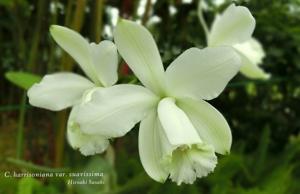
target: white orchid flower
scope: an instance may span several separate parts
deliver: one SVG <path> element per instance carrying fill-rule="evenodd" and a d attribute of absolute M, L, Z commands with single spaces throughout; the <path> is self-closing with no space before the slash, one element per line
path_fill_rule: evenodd
<path fill-rule="evenodd" d="M 188 49 L 175 60 L 165 71 L 155 42 L 151 34 L 142 26 L 128 20 L 121 20 L 117 25 L 114 35 L 116 45 L 121 55 L 145 87 L 128 85 L 118 85 L 94 92 L 92 99 L 86 106 L 81 107 L 76 119 L 84 132 L 90 134 L 104 134 L 97 129 L 106 129 L 110 132 L 114 131 L 115 136 L 123 135 L 131 129 L 135 124 L 141 120 L 139 135 L 139 151 L 142 164 L 148 175 L 157 181 L 162 182 L 166 180 L 168 176 L 178 184 L 185 183 L 193 183 L 197 177 L 203 177 L 213 170 L 217 162 L 216 152 L 224 155 L 229 152 L 232 139 L 230 129 L 222 114 L 204 100 L 209 100 L 218 96 L 232 77 L 237 73 L 240 67 L 240 58 L 231 47 L 206 48 L 202 50 L 195 48 Z"/>
<path fill-rule="evenodd" d="M 80 75 L 69 72 L 56 73 L 44 76 L 40 83 L 34 85 L 29 89 L 28 94 L 30 104 L 34 106 L 43 108 L 54 111 L 58 111 L 70 107 L 72 107 L 68 122 L 67 131 L 68 140 L 71 146 L 76 149 L 79 149 L 83 155 L 89 155 L 103 152 L 109 144 L 108 137 L 104 137 L 103 135 L 92 136 L 81 131 L 80 126 L 72 120 L 78 113 L 78 107 L 83 105 L 89 101 L 93 92 L 98 89 L 111 86 L 116 83 L 118 77 L 117 73 L 118 57 L 116 46 L 110 41 L 102 41 L 98 44 L 93 43 L 89 44 L 81 35 L 74 31 L 62 26 L 53 25 L 50 29 L 50 32 L 55 41 L 67 52 L 75 59 L 89 79 L 86 78 Z"/>
<path fill-rule="evenodd" d="M 265 54 L 261 44 L 255 39 L 251 37 L 253 32 L 255 28 L 255 20 L 248 9 L 245 7 L 232 4 L 220 15 L 218 15 L 213 22 L 211 29 L 208 35 L 208 46 L 212 47 L 215 46 L 233 46 L 241 58 L 243 66 L 241 67 L 240 72 L 247 77 L 255 79 L 268 79 L 271 75 L 267 73 L 259 66 L 261 64 Z"/>

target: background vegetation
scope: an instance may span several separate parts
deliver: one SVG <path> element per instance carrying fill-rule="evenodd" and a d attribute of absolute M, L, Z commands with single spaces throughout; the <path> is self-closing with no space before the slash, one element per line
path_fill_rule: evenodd
<path fill-rule="evenodd" d="M 77 151 L 71 149 L 65 139 L 65 128 L 68 111 L 54 112 L 32 107 L 27 103 L 26 88 L 46 74 L 59 71 L 72 71 L 82 73 L 71 58 L 56 45 L 49 33 L 49 25 L 56 24 L 67 26 L 79 32 L 91 41 L 98 42 L 102 39 L 112 39 L 112 31 L 116 22 L 115 15 L 140 21 L 153 33 L 166 66 L 185 49 L 194 46 L 201 48 L 205 46 L 205 37 L 197 16 L 197 1 L 173 0 L 143 0 L 139 1 L 129 0 L 38 0 L 0 0 L 0 116 L 0 194 L 24 194 L 41 193 L 45 194 L 72 193 L 131 193 L 198 194 L 296 194 L 300 193 L 300 76 L 300 0 L 248 0 L 235 2 L 249 8 L 256 19 L 257 24 L 254 35 L 262 44 L 267 54 L 262 67 L 273 75 L 269 81 L 250 80 L 240 75 L 234 78 L 220 97 L 210 102 L 225 115 L 232 129 L 233 137 L 232 153 L 228 156 L 219 156 L 219 163 L 214 173 L 205 178 L 199 179 L 192 185 L 183 185 L 179 187 L 169 181 L 164 184 L 156 183 L 146 175 L 139 160 L 137 141 L 138 127 L 131 131 L 127 136 L 114 140 L 110 149 L 104 154 L 91 157 L 84 157 Z M 65 178 L 46 179 L 38 178 L 5 178 L 3 172 L 13 170 L 18 172 L 99 171 L 104 173 L 104 185 L 68 185 Z M 229 5 L 230 1 L 207 1 L 204 12 L 205 18 L 210 25 L 216 14 Z M 120 67 L 120 82 L 136 80 L 122 61 Z M 11 72 L 29 72 L 37 75 L 15 73 Z"/>

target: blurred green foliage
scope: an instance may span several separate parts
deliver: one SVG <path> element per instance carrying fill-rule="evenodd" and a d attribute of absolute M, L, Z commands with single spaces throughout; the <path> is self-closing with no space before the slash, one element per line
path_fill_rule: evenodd
<path fill-rule="evenodd" d="M 73 150 L 59 138 L 60 126 L 65 127 L 59 114 L 31 107 L 25 116 L 24 153 L 19 163 L 6 158 L 15 156 L 18 114 L 16 110 L 23 99 L 23 91 L 13 85 L 15 84 L 26 89 L 41 78 L 31 74 L 42 75 L 62 70 L 70 70 L 82 73 L 74 63 L 54 42 L 50 37 L 48 29 L 51 24 L 57 24 L 67 26 L 76 30 L 92 41 L 103 39 L 112 39 L 111 30 L 113 30 L 112 10 L 119 10 L 119 15 L 136 20 L 142 20 L 155 37 L 166 67 L 177 56 L 186 49 L 195 46 L 201 48 L 206 46 L 204 34 L 197 16 L 197 0 L 187 3 L 182 0 L 165 0 L 157 1 L 148 12 L 139 13 L 140 1 L 97 0 L 93 1 L 83 0 L 50 0 L 40 1 L 18 0 L 0 0 L 0 70 L 1 74 L 0 81 L 0 115 L 0 171 L 13 170 L 24 172 L 31 172 L 60 167 L 66 167 L 71 171 L 96 170 L 104 173 L 104 184 L 99 186 L 81 185 L 68 185 L 65 178 L 50 179 L 16 178 L 5 178 L 2 172 L 0 179 L 0 193 L 13 194 L 56 193 L 123 193 L 138 194 L 142 192 L 152 194 L 162 193 L 167 194 L 208 194 L 300 194 L 300 119 L 300 0 L 239 0 L 235 3 L 247 6 L 256 19 L 256 28 L 254 35 L 262 44 L 266 52 L 262 67 L 273 75 L 269 81 L 250 80 L 238 74 L 219 97 L 210 102 L 225 115 L 231 127 L 233 135 L 233 145 L 231 154 L 227 156 L 219 156 L 219 163 L 214 173 L 205 178 L 199 179 L 195 184 L 178 186 L 168 180 L 165 184 L 156 183 L 146 175 L 139 160 L 137 139 L 138 125 L 125 137 L 112 141 L 113 149 L 102 155 L 91 157 L 85 157 Z M 204 15 L 209 27 L 217 13 L 219 13 L 230 4 L 230 0 L 220 1 L 206 0 Z M 126 65 L 122 62 L 120 66 L 120 83 L 129 81 L 133 82 L 137 81 L 132 74 L 127 75 Z M 56 145 L 64 151 L 62 164 L 57 166 L 56 159 L 59 154 Z M 103 8 L 103 18 L 96 14 Z M 30 73 L 8 73 L 4 76 L 6 72 L 32 72 Z M 30 166 L 22 160 L 30 161 Z M 97 32 L 102 29 L 101 37 Z M 161 20 L 155 23 L 154 18 Z"/>

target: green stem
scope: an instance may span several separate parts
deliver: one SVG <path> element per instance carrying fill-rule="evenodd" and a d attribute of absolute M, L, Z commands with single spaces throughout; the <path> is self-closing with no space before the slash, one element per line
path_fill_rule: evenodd
<path fill-rule="evenodd" d="M 62 166 L 64 152 L 65 136 L 65 129 L 67 124 L 66 119 L 67 121 L 67 112 L 65 111 L 63 111 L 58 114 L 58 126 L 57 128 L 58 130 L 56 134 L 55 149 L 55 156 L 54 167 L 58 167 Z"/>
<path fill-rule="evenodd" d="M 18 0 L 14 0 L 14 6 L 13 6 L 11 11 L 12 13 L 12 17 L 14 24 L 12 30 L 12 32 L 15 36 L 15 38 L 17 42 L 17 55 L 20 63 L 24 63 L 25 59 L 25 53 L 26 51 L 25 46 L 26 46 L 24 38 L 24 28 L 23 23 L 21 20 L 20 14 L 19 11 L 19 2 Z"/>
<path fill-rule="evenodd" d="M 147 22 L 149 18 L 151 9 L 151 4 L 152 6 L 151 0 L 147 0 L 146 6 L 145 7 L 145 11 L 142 18 L 142 25 L 145 25 Z"/>
<path fill-rule="evenodd" d="M 19 117 L 17 133 L 17 143 L 16 156 L 18 159 L 22 158 L 23 154 L 23 144 L 24 140 L 23 136 L 24 130 L 24 124 L 26 109 L 26 101 L 27 97 L 26 95 L 26 91 L 24 91 L 21 102 L 21 106 L 19 112 Z"/>
<path fill-rule="evenodd" d="M 45 5 L 46 1 L 38 1 L 38 5 L 37 10 L 38 10 L 36 18 L 36 23 L 31 44 L 31 49 L 29 55 L 29 59 L 28 63 L 29 67 L 28 66 L 29 70 L 33 71 L 35 70 L 36 64 L 37 52 L 40 40 L 40 36 L 42 28 L 42 20 L 44 15 L 45 15 L 44 11 L 46 7 Z"/>
<path fill-rule="evenodd" d="M 73 20 L 72 25 L 72 29 L 74 29 L 76 31 L 80 32 L 80 31 L 82 27 L 85 14 L 86 0 L 77 0 L 76 5 L 76 7 Z"/>
<path fill-rule="evenodd" d="M 96 43 L 99 43 L 101 40 L 101 35 L 103 24 L 103 12 L 105 4 L 105 0 L 95 0 L 94 3 L 94 11 L 93 9 L 94 14 L 92 15 L 94 15 L 92 24 L 92 28 L 93 38 Z"/>
<path fill-rule="evenodd" d="M 68 172 L 69 170 L 70 169 L 64 168 L 50 168 L 43 166 L 34 164 L 34 163 L 29 162 L 13 158 L 7 158 L 7 162 L 8 162 L 17 166 L 18 166 L 31 170 L 45 172 Z"/>
<path fill-rule="evenodd" d="M 52 72 L 54 70 L 53 66 L 55 58 L 55 52 L 56 44 L 55 46 L 54 41 L 50 41 L 49 43 L 50 47 L 49 52 L 49 58 L 48 62 L 47 67 L 48 72 Z M 56 6 L 56 9 L 51 18 L 51 24 L 56 24 L 57 22 L 58 17 L 57 16 L 58 9 Z M 56 4 L 60 3 L 59 2 L 59 0 L 53 0 L 52 2 Z"/>
<path fill-rule="evenodd" d="M 115 152 L 114 148 L 110 145 L 107 150 L 106 153 L 105 158 L 108 162 L 112 168 L 115 168 Z M 117 173 L 113 170 L 110 177 L 110 182 L 109 180 L 110 184 L 106 186 L 108 191 L 113 189 L 117 188 Z"/>
<path fill-rule="evenodd" d="M 66 26 L 70 27 L 72 14 L 72 5 L 74 1 L 72 0 L 68 0 L 67 4 L 65 21 L 64 20 L 65 26 Z"/>
<path fill-rule="evenodd" d="M 209 30 L 203 15 L 203 11 L 202 4 L 203 4 L 202 0 L 199 0 L 198 9 L 198 15 L 199 19 L 204 31 L 207 43 L 208 43 Z"/>

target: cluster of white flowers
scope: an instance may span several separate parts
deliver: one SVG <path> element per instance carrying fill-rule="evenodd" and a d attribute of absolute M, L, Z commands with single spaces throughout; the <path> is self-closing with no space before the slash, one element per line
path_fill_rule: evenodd
<path fill-rule="evenodd" d="M 232 5 L 214 21 L 208 39 L 208 47 L 204 49 L 192 48 L 185 51 L 164 70 L 157 46 L 152 36 L 147 29 L 136 23 L 126 20 L 119 20 L 114 33 L 114 42 L 104 40 L 98 44 L 89 43 L 76 32 L 61 26 L 51 26 L 50 32 L 56 42 L 75 59 L 89 79 L 73 73 L 63 72 L 46 75 L 40 83 L 34 85 L 28 92 L 30 103 L 34 106 L 56 111 L 72 107 L 68 122 L 67 131 L 68 141 L 73 148 L 78 149 L 84 155 L 91 155 L 104 152 L 109 144 L 109 139 L 124 136 L 140 121 L 139 138 L 139 152 L 142 165 L 150 177 L 159 182 L 164 182 L 168 177 L 178 184 L 185 183 L 193 183 L 196 179 L 204 176 L 213 171 L 217 163 L 216 154 L 229 154 L 232 141 L 231 130 L 222 114 L 204 100 L 215 99 L 224 89 L 228 82 L 236 75 L 239 70 L 248 77 L 265 78 L 269 77 L 258 66 L 264 55 L 262 49 L 257 42 L 251 38 L 255 25 L 255 21 L 248 9 L 240 6 Z M 144 86 L 129 84 L 120 84 L 114 85 L 117 81 L 118 51 L 136 76 Z"/>

